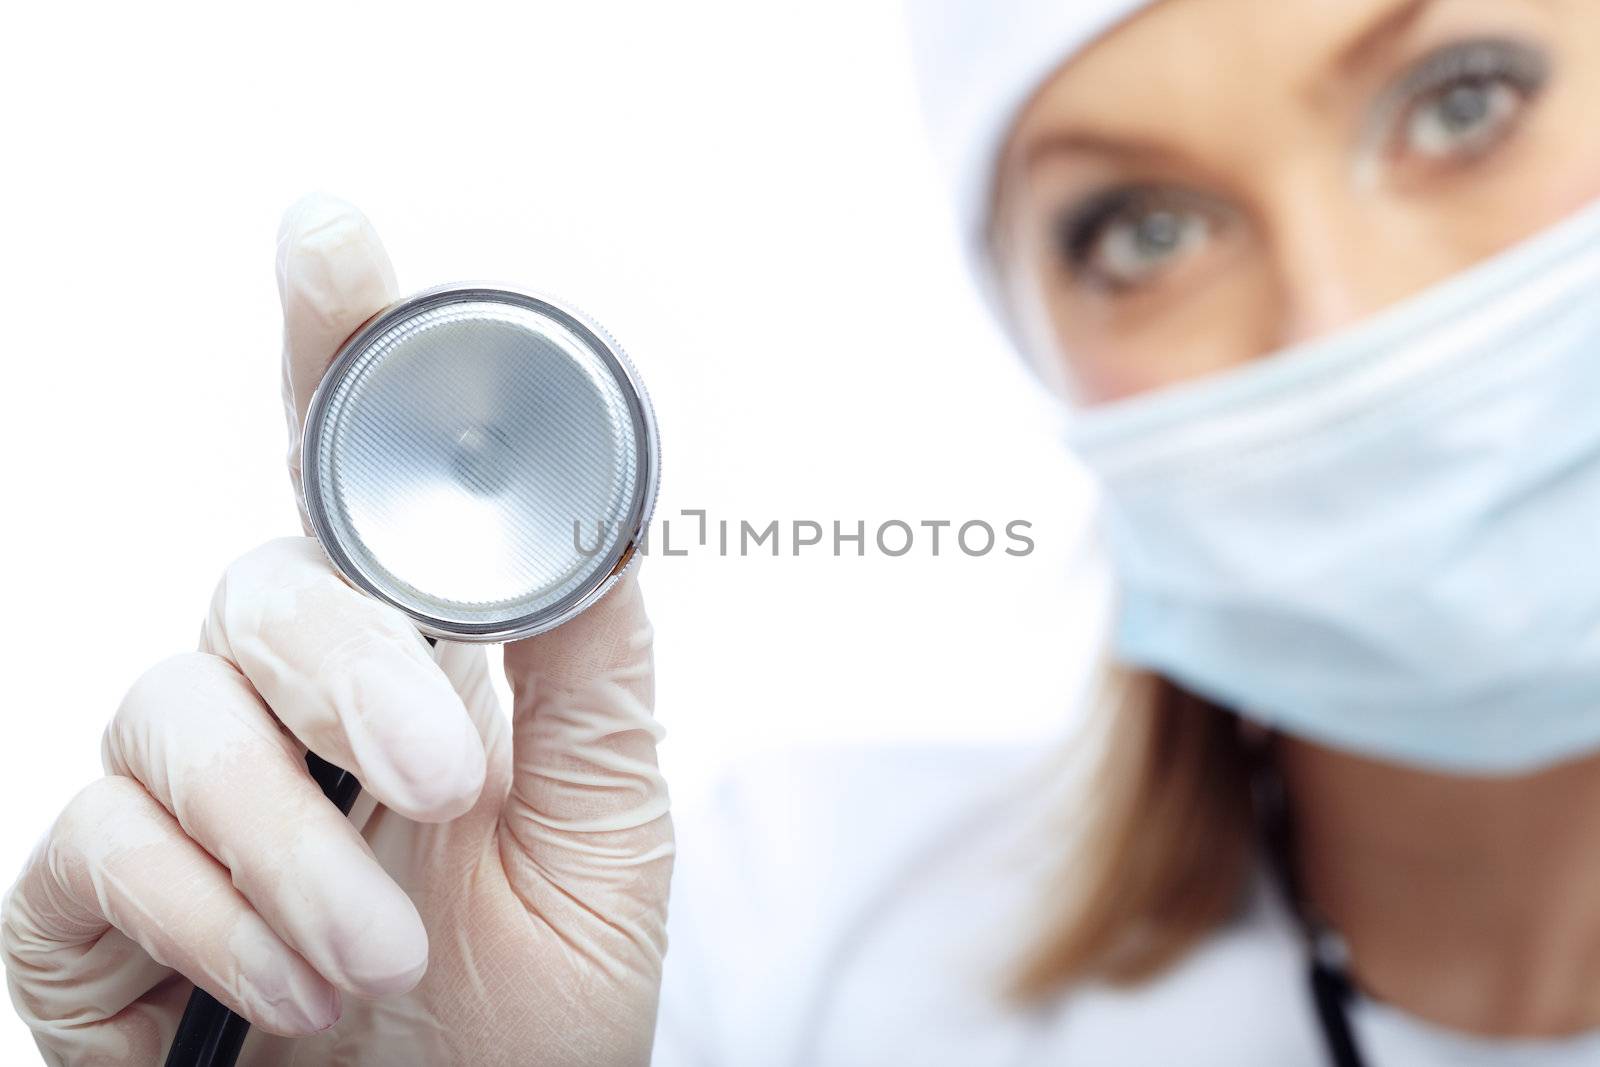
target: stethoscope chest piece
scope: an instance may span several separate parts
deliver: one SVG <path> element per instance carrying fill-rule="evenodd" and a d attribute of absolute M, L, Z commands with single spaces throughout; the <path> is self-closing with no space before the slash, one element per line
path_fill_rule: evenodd
<path fill-rule="evenodd" d="M 351 584 L 405 612 L 427 635 L 457 640 L 505 641 L 541 633 L 571 618 L 598 599 L 626 568 L 644 537 L 659 478 L 659 444 L 651 405 L 636 372 L 614 340 L 575 310 L 543 297 L 496 285 L 437 287 L 401 301 L 372 317 L 340 348 L 310 404 L 303 435 L 303 483 L 307 516 L 330 559 Z"/>

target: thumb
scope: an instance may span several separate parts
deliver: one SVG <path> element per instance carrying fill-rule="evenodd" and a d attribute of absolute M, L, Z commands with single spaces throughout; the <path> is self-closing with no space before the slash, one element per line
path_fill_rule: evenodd
<path fill-rule="evenodd" d="M 397 298 L 398 290 L 392 265 L 370 221 L 354 206 L 335 197 L 314 193 L 301 198 L 285 212 L 278 232 L 276 270 L 284 323 L 282 392 L 289 434 L 288 466 L 302 518 L 306 522 L 301 481 L 301 433 L 310 399 L 341 344 L 366 321 Z"/>
<path fill-rule="evenodd" d="M 628 961 L 646 975 L 658 966 L 664 942 L 665 899 L 674 855 L 667 789 L 655 753 L 663 731 L 654 717 L 653 635 L 635 575 L 630 573 L 587 611 L 554 631 L 505 646 L 505 668 L 514 693 L 515 772 L 505 811 L 505 829 L 519 846 L 508 859 L 509 875 L 522 878 L 523 897 L 548 916 L 572 912 L 570 933 L 585 930 L 610 949 L 610 959 Z"/>

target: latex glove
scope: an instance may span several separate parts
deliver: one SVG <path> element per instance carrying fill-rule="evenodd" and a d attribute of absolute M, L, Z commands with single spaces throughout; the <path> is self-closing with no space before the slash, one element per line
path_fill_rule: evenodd
<path fill-rule="evenodd" d="M 273 541 L 231 565 L 217 588 L 198 651 L 157 664 L 132 687 L 103 738 L 105 776 L 68 804 L 4 901 L 3 954 L 13 1000 L 50 1063 L 150 1064 L 162 1061 L 194 979 L 255 1024 L 241 1063 L 617 1065 L 648 1062 L 664 947 L 665 904 L 673 852 L 666 788 L 656 766 L 650 628 L 635 581 L 622 582 L 584 615 L 551 633 L 507 646 L 504 660 L 516 703 L 509 723 L 497 706 L 481 647 L 441 642 L 432 653 L 404 616 L 343 584 L 308 537 Z M 390 263 L 365 217 L 338 201 L 310 199 L 290 210 L 279 236 L 278 271 L 285 318 L 284 384 L 291 424 L 290 468 L 298 487 L 299 425 L 312 390 L 340 341 L 396 294 Z M 360 777 L 364 794 L 348 822 L 323 798 L 302 764 L 306 745 Z"/>

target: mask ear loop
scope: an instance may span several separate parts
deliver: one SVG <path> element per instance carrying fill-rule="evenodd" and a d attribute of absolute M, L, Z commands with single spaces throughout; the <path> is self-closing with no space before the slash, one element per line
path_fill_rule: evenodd
<path fill-rule="evenodd" d="M 1350 948 L 1341 934 L 1305 898 L 1293 861 L 1293 835 L 1286 788 L 1272 756 L 1274 734 L 1246 723 L 1241 726 L 1251 758 L 1251 788 L 1259 838 L 1280 895 L 1298 924 L 1306 947 L 1309 990 L 1332 1067 L 1366 1067 L 1350 1021 L 1350 1010 L 1358 991 L 1349 974 Z"/>

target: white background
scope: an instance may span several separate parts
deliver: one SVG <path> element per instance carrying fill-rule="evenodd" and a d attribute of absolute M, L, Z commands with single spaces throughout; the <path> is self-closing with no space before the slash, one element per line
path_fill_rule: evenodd
<path fill-rule="evenodd" d="M 633 354 L 657 402 L 666 456 L 660 515 L 704 507 L 714 520 L 1031 520 L 1039 549 L 1031 556 L 856 558 L 651 558 L 642 574 L 658 634 L 659 712 L 670 733 L 662 755 L 679 801 L 692 801 L 728 762 L 758 750 L 901 739 L 1054 741 L 1099 631 L 1104 583 L 1081 560 L 1086 487 L 1057 444 L 1046 405 L 970 296 L 919 129 L 897 6 L 848 0 L 797 5 L 691 2 L 380 5 L 26 5 L 8 13 L 0 54 L 0 177 L 8 470 L 0 802 L 0 884 L 8 883 L 58 807 L 99 771 L 99 733 L 130 682 L 153 661 L 192 646 L 214 582 L 228 561 L 266 538 L 298 531 L 284 469 L 273 238 L 281 209 L 307 189 L 329 190 L 361 204 L 386 238 L 405 290 L 462 278 L 505 278 L 568 296 L 609 326 Z M 28 1063 L 35 1052 L 9 1011 L 0 1018 L 0 1063 Z"/>

